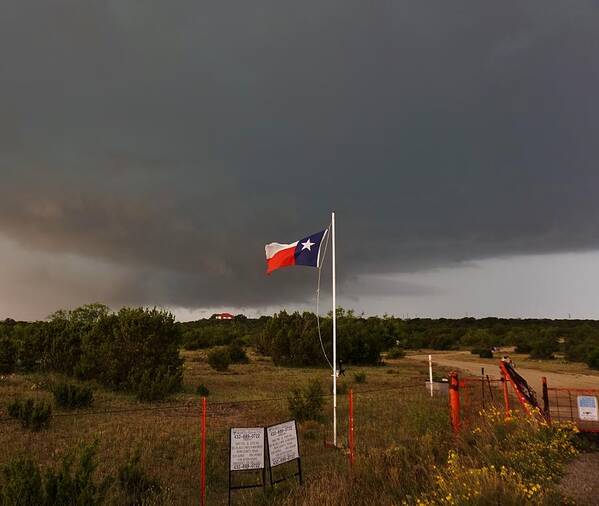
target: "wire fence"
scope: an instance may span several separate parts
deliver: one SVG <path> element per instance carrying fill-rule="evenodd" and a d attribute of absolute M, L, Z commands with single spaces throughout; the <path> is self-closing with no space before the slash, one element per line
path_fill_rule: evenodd
<path fill-rule="evenodd" d="M 100 440 L 98 459 L 100 474 L 113 474 L 136 448 L 140 448 L 144 467 L 163 484 L 172 483 L 173 504 L 199 504 L 201 493 L 200 459 L 201 451 L 201 399 L 186 402 L 134 407 L 105 404 L 105 409 L 80 409 L 72 411 L 55 411 L 50 431 L 35 432 L 23 431 L 17 421 L 7 416 L 6 412 L 0 413 L 0 442 L 5 450 L 4 457 L 0 456 L 0 462 L 6 462 L 5 456 L 26 453 L 43 465 L 53 465 L 58 455 L 64 454 L 81 442 Z M 400 445 L 409 435 L 413 426 L 436 422 L 445 431 L 449 425 L 447 396 L 436 392 L 432 399 L 422 377 L 401 386 L 374 388 L 363 385 L 353 392 L 355 445 L 357 458 L 374 449 Z M 206 416 L 206 505 L 227 504 L 228 490 L 229 429 L 233 427 L 265 427 L 291 419 L 288 397 L 274 397 L 240 401 L 208 401 Z M 331 395 L 322 395 L 323 417 L 318 421 L 306 421 L 299 425 L 299 442 L 303 475 L 307 481 L 325 470 L 347 471 L 349 467 L 349 398 L 347 392 L 337 396 L 338 448 L 331 448 L 333 400 Z M 261 490 L 235 490 L 233 504 L 249 504 Z M 235 473 L 234 480 L 237 485 L 258 483 L 261 478 L 257 472 Z M 292 463 L 275 468 L 273 479 L 292 473 Z"/>
<path fill-rule="evenodd" d="M 543 400 L 544 410 L 549 421 L 565 421 L 575 423 L 580 431 L 584 432 L 599 433 L 599 415 L 598 410 L 599 389 L 562 388 L 552 387 L 548 387 L 545 381 L 543 396 Z"/>
<path fill-rule="evenodd" d="M 42 465 L 53 465 L 57 457 L 83 441 L 99 440 L 99 473 L 114 475 L 119 463 L 124 463 L 137 447 L 141 450 L 143 464 L 150 474 L 171 488 L 172 502 L 176 504 L 199 504 L 202 495 L 200 470 L 202 402 L 199 397 L 187 401 L 146 406 L 132 406 L 113 398 L 98 400 L 103 409 L 58 410 L 53 415 L 52 430 L 38 433 L 21 430 L 18 423 L 0 408 L 0 443 L 4 451 L 0 458 L 0 463 L 19 453 L 27 453 Z M 449 383 L 434 383 L 432 392 L 422 376 L 391 387 L 370 388 L 366 385 L 357 385 L 353 392 L 353 420 L 356 460 L 376 449 L 396 448 L 408 443 L 410 436 L 426 427 L 445 432 L 451 425 L 452 414 L 448 400 Z M 289 397 L 273 395 L 267 398 L 233 401 L 208 401 L 206 415 L 206 504 L 219 506 L 227 503 L 229 487 L 229 449 L 230 427 L 267 427 L 290 419 Z M 350 469 L 349 448 L 349 399 L 347 391 L 337 395 L 338 447 L 331 449 L 333 402 L 331 394 L 322 395 L 322 420 L 301 422 L 298 433 L 303 475 L 307 481 L 326 470 L 346 471 Z M 523 411 L 519 399 L 512 387 L 501 379 L 483 374 L 479 377 L 465 376 L 459 378 L 459 417 L 464 428 L 476 424 L 483 410 L 493 408 L 504 412 Z M 551 416 L 555 419 L 575 419 L 578 412 L 577 394 L 563 389 L 549 388 Z M 236 485 L 258 484 L 261 479 L 260 473 L 250 471 L 235 473 L 234 480 Z M 233 504 L 250 504 L 262 491 L 253 489 L 235 491 Z M 273 480 L 295 473 L 291 462 L 276 468 Z M 37 392 L 41 399 L 48 393 Z"/>
<path fill-rule="evenodd" d="M 524 412 L 523 408 L 518 396 L 509 383 L 502 378 L 491 377 L 483 373 L 480 377 L 466 376 L 460 378 L 460 417 L 466 427 L 476 424 L 482 415 L 482 411 L 493 409 L 504 412 L 508 415 L 515 412 L 520 413 Z"/>

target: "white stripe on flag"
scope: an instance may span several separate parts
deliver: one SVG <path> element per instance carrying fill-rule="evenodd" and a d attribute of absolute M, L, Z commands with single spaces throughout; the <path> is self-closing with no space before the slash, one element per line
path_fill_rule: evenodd
<path fill-rule="evenodd" d="M 265 248 L 266 258 L 267 260 L 273 257 L 277 253 L 282 250 L 290 248 L 295 248 L 299 241 L 290 244 L 272 243 L 266 245 Z"/>

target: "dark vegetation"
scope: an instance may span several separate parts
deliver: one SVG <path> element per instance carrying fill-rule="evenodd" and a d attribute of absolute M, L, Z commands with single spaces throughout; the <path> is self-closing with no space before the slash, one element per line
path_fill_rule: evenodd
<path fill-rule="evenodd" d="M 217 371 L 222 372 L 226 371 L 231 363 L 231 356 L 227 347 L 220 347 L 211 351 L 208 355 L 208 362 L 211 367 Z"/>
<path fill-rule="evenodd" d="M 402 358 L 408 349 L 427 349 L 446 350 L 468 348 L 483 357 L 492 357 L 491 348 L 499 346 L 516 346 L 516 351 L 530 354 L 531 358 L 546 359 L 554 358 L 555 353 L 562 352 L 567 360 L 584 362 L 591 367 L 599 369 L 599 322 L 588 320 L 562 320 L 475 318 L 451 319 L 415 319 L 405 320 L 392 317 L 365 317 L 356 315 L 350 311 L 338 310 L 338 358 L 347 364 L 362 365 L 374 365 L 380 363 L 381 353 L 386 352 L 387 358 Z M 272 357 L 275 364 L 295 366 L 317 364 L 325 365 L 319 342 L 315 316 L 311 313 L 292 313 L 281 312 L 264 322 L 263 327 L 255 330 L 253 338 L 259 352 Z M 332 348 L 330 315 L 321 320 L 322 335 L 325 348 L 329 353 Z"/>
<path fill-rule="evenodd" d="M 226 371 L 231 364 L 248 363 L 246 348 L 251 345 L 262 355 L 271 357 L 276 366 L 326 366 L 319 340 L 316 316 L 312 313 L 289 313 L 283 310 L 271 317 L 252 319 L 239 315 L 229 321 L 210 319 L 176 324 L 171 314 L 154 309 L 125 308 L 113 313 L 105 305 L 93 304 L 70 311 L 57 311 L 45 322 L 24 323 L 8 319 L 0 323 L 0 374 L 34 371 L 53 371 L 84 380 L 94 380 L 113 390 L 130 392 L 143 400 L 159 400 L 181 388 L 182 365 L 178 349 L 209 349 L 208 361 L 217 371 Z M 344 364 L 363 365 L 381 364 L 382 357 L 401 358 L 407 350 L 424 348 L 442 350 L 466 348 L 483 357 L 491 357 L 490 350 L 496 346 L 515 346 L 517 352 L 530 354 L 531 358 L 550 359 L 561 352 L 567 360 L 584 362 L 599 370 L 599 322 L 588 320 L 485 319 L 402 319 L 391 317 L 366 317 L 339 308 L 338 313 L 338 357 Z M 331 342 L 331 314 L 321 319 L 323 345 L 330 358 Z"/>
<path fill-rule="evenodd" d="M 355 383 L 361 384 L 366 383 L 367 376 L 366 373 L 362 372 L 357 372 L 353 374 L 353 375 Z"/>
<path fill-rule="evenodd" d="M 209 397 L 210 391 L 207 386 L 203 383 L 199 384 L 196 390 L 196 394 L 201 396 L 203 397 L 207 397 L 208 395 Z"/>
<path fill-rule="evenodd" d="M 10 417 L 17 419 L 21 422 L 21 427 L 35 431 L 39 431 L 48 428 L 52 417 L 52 409 L 51 405 L 43 401 L 38 401 L 31 399 L 16 399 L 9 404 L 7 410 Z"/>
<path fill-rule="evenodd" d="M 145 504 L 150 497 L 155 496 L 160 493 L 161 488 L 158 482 L 147 475 L 140 462 L 140 454 L 138 450 L 132 456 L 126 464 L 119 469 L 118 474 L 118 484 L 125 497 L 124 505 L 131 506 L 135 506 Z"/>
<path fill-rule="evenodd" d="M 62 408 L 69 409 L 88 407 L 93 403 L 93 390 L 90 388 L 85 386 L 81 386 L 71 383 L 60 382 L 52 385 L 52 391 L 56 404 Z"/>
<path fill-rule="evenodd" d="M 4 372 L 53 371 L 84 380 L 95 380 L 110 389 L 134 393 L 142 400 L 153 400 L 162 398 L 180 388 L 182 380 L 182 360 L 179 355 L 180 339 L 180 329 L 171 314 L 157 309 L 133 308 L 124 308 L 115 313 L 99 303 L 68 311 L 59 311 L 50 316 L 46 322 L 24 323 L 5 320 L 0 326 L 0 341 L 9 345 L 0 347 L 0 366 Z"/>
<path fill-rule="evenodd" d="M 308 420 L 322 421 L 323 417 L 324 393 L 322 386 L 318 380 L 313 380 L 305 388 L 296 388 L 291 391 L 288 397 L 288 406 L 291 417 L 300 422 Z"/>
<path fill-rule="evenodd" d="M 82 505 L 91 506 L 105 504 L 107 500 L 107 495 L 111 489 L 119 504 L 136 505 L 146 504 L 148 499 L 160 492 L 160 484 L 148 476 L 140 463 L 139 453 L 135 453 L 131 459 L 119 468 L 117 477 L 106 476 L 101 479 L 97 476 L 97 465 L 96 461 L 97 443 L 81 447 L 77 455 L 69 454 L 64 457 L 58 469 L 49 468 L 45 470 L 29 458 L 16 458 L 0 470 L 0 506 L 59 506 Z"/>

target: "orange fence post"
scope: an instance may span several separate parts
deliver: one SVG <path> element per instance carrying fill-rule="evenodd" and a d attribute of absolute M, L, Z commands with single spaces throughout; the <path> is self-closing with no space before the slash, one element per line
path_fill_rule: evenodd
<path fill-rule="evenodd" d="M 510 417 L 510 410 L 509 397 L 507 379 L 505 373 L 502 372 L 503 390 L 504 397 L 505 411 L 505 415 L 506 417 Z"/>
<path fill-rule="evenodd" d="M 201 506 L 206 506 L 206 397 L 202 397 L 202 406 L 201 429 L 201 501 L 200 499 Z"/>
<path fill-rule="evenodd" d="M 350 465 L 354 465 L 354 430 L 353 397 L 353 392 L 351 388 L 349 391 L 349 461 Z"/>
<path fill-rule="evenodd" d="M 449 392 L 450 414 L 452 429 L 454 433 L 458 433 L 461 427 L 460 410 L 460 404 L 459 383 L 458 376 L 456 372 L 450 372 L 449 376 L 450 380 L 449 385 Z"/>

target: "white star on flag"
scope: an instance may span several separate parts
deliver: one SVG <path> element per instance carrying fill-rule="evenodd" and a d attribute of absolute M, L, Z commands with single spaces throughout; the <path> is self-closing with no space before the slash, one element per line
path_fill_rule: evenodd
<path fill-rule="evenodd" d="M 302 243 L 301 243 L 303 247 L 302 246 L 302 251 L 307 249 L 307 250 L 311 251 L 311 246 L 312 246 L 316 243 L 312 243 L 309 238 L 306 242 Z"/>

